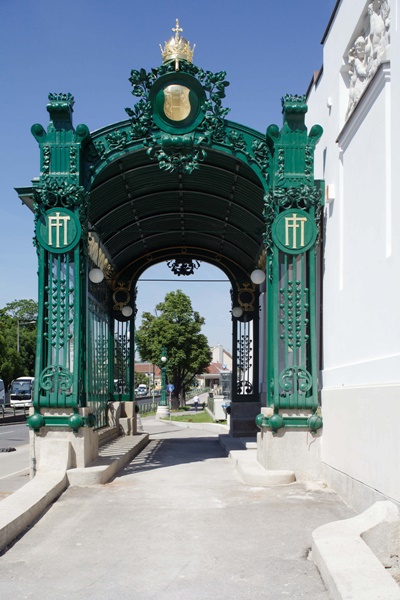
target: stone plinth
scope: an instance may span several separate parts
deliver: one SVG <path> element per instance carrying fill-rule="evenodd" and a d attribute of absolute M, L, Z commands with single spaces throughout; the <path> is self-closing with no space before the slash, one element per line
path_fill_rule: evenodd
<path fill-rule="evenodd" d="M 137 435 L 137 423 L 136 402 L 121 402 L 121 408 L 118 420 L 119 425 L 122 429 L 124 435 Z"/>
<path fill-rule="evenodd" d="M 34 454 L 33 460 L 36 464 L 36 469 L 59 470 L 71 468 L 88 467 L 98 456 L 98 435 L 92 428 L 84 427 L 75 432 L 68 428 L 54 428 L 42 427 L 39 432 L 29 432 L 32 437 L 31 450 Z"/>
<path fill-rule="evenodd" d="M 321 459 L 320 455 L 322 430 L 315 434 L 310 432 L 310 430 L 305 428 L 288 429 L 280 429 L 277 433 L 273 433 L 269 428 L 262 428 L 257 437 L 257 459 L 262 466 L 266 469 L 273 470 L 289 470 L 294 471 L 297 481 L 316 480 L 321 479 Z"/>

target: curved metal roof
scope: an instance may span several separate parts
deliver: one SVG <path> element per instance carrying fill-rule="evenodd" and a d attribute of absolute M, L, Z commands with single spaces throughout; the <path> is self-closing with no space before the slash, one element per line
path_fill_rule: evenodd
<path fill-rule="evenodd" d="M 198 169 L 189 174 L 172 173 L 161 170 L 158 163 L 150 159 L 143 148 L 119 156 L 115 161 L 108 164 L 97 176 L 92 185 L 89 212 L 90 227 L 98 234 L 106 254 L 117 273 L 123 273 L 123 278 L 136 279 L 149 264 L 184 255 L 188 258 L 198 258 L 217 264 L 227 272 L 241 278 L 252 271 L 262 247 L 264 192 L 262 184 L 253 170 L 244 162 L 235 156 L 213 149 L 208 149 L 206 157 Z"/>

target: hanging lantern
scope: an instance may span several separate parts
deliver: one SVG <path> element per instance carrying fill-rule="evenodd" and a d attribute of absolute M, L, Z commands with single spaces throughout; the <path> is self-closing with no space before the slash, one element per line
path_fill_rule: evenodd
<path fill-rule="evenodd" d="M 132 307 L 128 306 L 124 306 L 121 311 L 124 317 L 130 317 L 132 315 L 133 311 Z"/>
<path fill-rule="evenodd" d="M 92 283 L 98 284 L 102 282 L 104 278 L 104 274 L 102 270 L 99 268 L 94 268 L 89 271 L 89 278 Z"/>
<path fill-rule="evenodd" d="M 239 306 L 234 306 L 232 310 L 232 314 L 235 318 L 239 318 L 243 315 L 243 311 L 241 307 Z"/>
<path fill-rule="evenodd" d="M 251 280 L 254 284 L 258 285 L 262 284 L 265 280 L 265 273 L 263 270 L 259 269 L 255 269 L 251 274 L 250 276 Z"/>

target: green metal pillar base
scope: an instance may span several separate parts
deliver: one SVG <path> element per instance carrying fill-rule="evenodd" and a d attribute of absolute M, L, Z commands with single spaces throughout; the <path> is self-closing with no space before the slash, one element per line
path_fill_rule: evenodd
<path fill-rule="evenodd" d="M 256 417 L 256 424 L 260 429 L 264 428 L 268 428 L 275 432 L 283 428 L 294 429 L 309 429 L 312 433 L 316 433 L 323 425 L 322 417 L 318 413 L 313 413 L 308 416 L 282 416 L 278 413 L 274 413 L 271 415 L 266 415 L 262 413 Z"/>
<path fill-rule="evenodd" d="M 33 414 L 28 417 L 27 422 L 28 426 L 35 431 L 39 431 L 42 427 L 55 428 L 68 428 L 75 432 L 84 427 L 93 427 L 96 421 L 94 413 L 89 413 L 85 415 L 79 414 L 79 411 L 69 411 L 64 414 L 42 414 L 36 410 Z"/>

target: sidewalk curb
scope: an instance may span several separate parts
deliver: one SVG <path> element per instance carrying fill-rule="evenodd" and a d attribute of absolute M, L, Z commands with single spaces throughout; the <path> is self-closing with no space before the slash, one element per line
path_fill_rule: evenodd
<path fill-rule="evenodd" d="M 320 572 L 326 586 L 333 600 L 344 600 L 350 598 L 357 600 L 400 600 L 400 588 L 390 574 L 386 571 L 385 567 L 363 538 L 371 539 L 378 551 L 382 548 L 385 554 L 389 556 L 382 556 L 383 560 L 390 558 L 391 554 L 398 554 L 399 513 L 396 505 L 389 501 L 377 502 L 364 512 L 352 518 L 328 523 L 313 531 L 312 557 Z"/>
<path fill-rule="evenodd" d="M 0 501 L 0 552 L 5 548 L 39 518 L 49 505 L 61 495 L 70 485 L 83 486 L 104 484 L 137 455 L 149 443 L 149 434 L 143 433 L 138 435 L 120 437 L 101 447 L 99 451 L 99 458 L 90 466 L 85 468 L 50 470 L 39 470 L 34 478 L 16 491 Z M 64 459 L 67 466 L 67 448 Z"/>
<path fill-rule="evenodd" d="M 15 492 L 11 494 L 0 502 L 0 552 L 30 526 L 45 510 L 49 504 L 59 497 L 68 486 L 66 473 L 55 472 L 39 473 L 30 481 Z"/>

